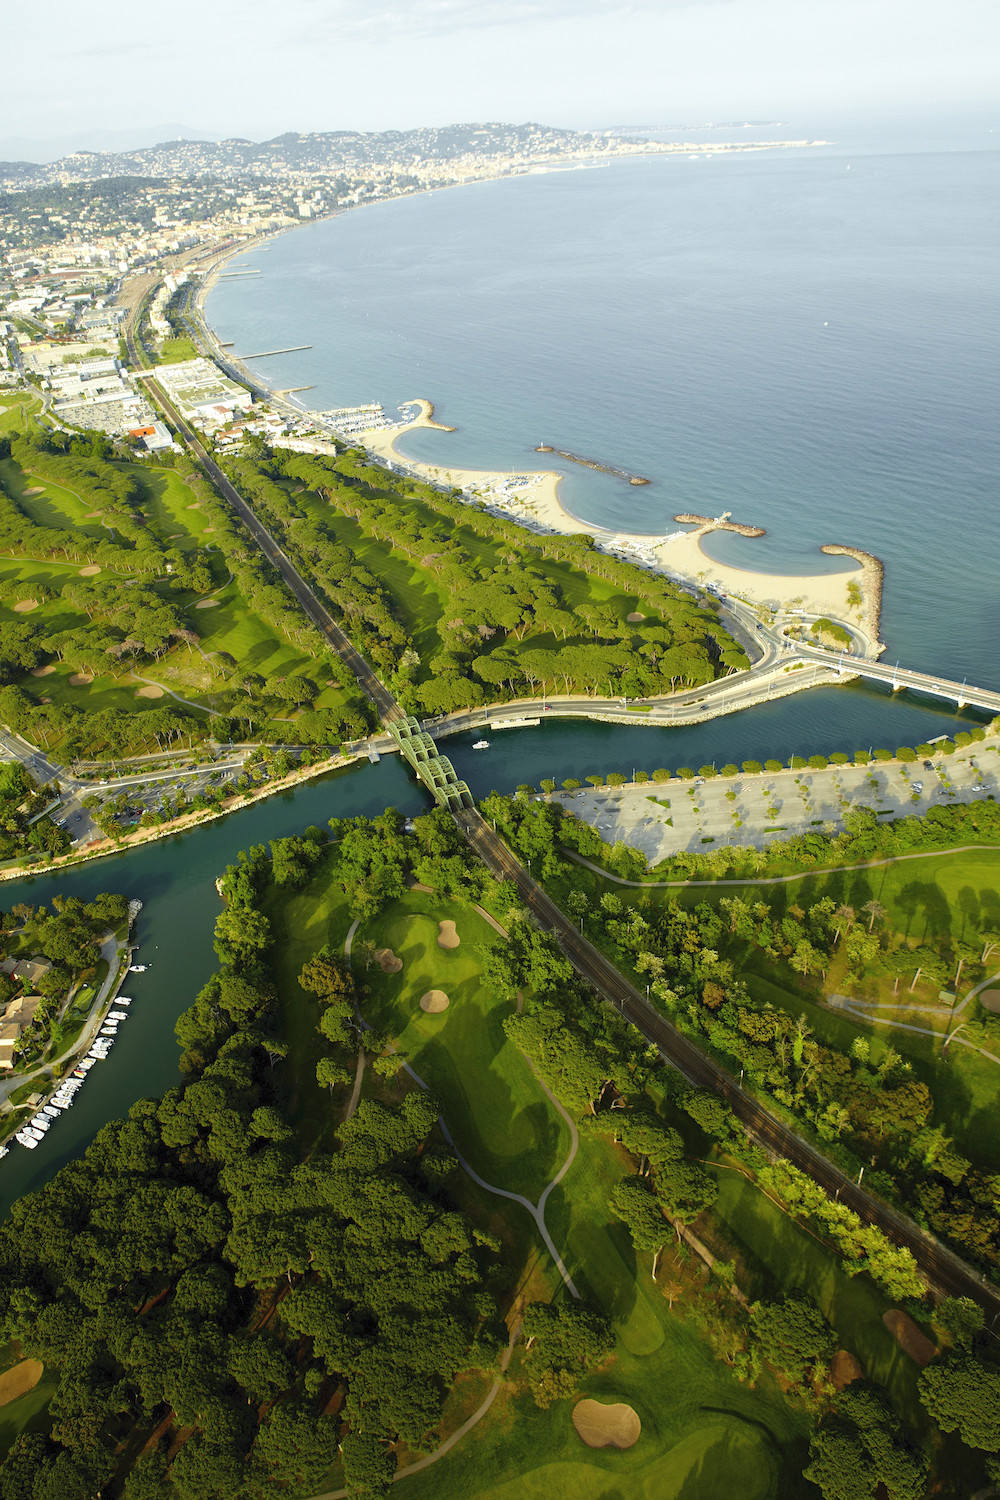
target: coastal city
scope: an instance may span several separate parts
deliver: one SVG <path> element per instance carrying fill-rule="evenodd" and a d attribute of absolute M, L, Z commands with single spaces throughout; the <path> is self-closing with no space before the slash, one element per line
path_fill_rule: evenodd
<path fill-rule="evenodd" d="M 618 1500 L 987 1500 L 1000 1487 L 1000 683 L 993 668 L 987 442 L 978 374 L 931 408 L 913 394 L 952 387 L 989 335 L 983 147 L 917 149 L 881 124 L 808 130 L 778 99 L 742 92 L 704 15 L 519 13 L 516 55 L 507 13 L 290 5 L 279 22 L 254 0 L 233 26 L 182 1 L 170 25 L 205 71 L 195 92 L 178 42 L 135 25 L 88 51 L 132 103 L 102 130 L 60 40 L 25 18 L 17 55 L 36 49 L 84 124 L 35 148 L 24 103 L 0 177 L 0 1183 L 0 1500 L 406 1500 Z M 592 123 L 577 70 L 615 129 L 488 120 L 416 127 L 436 79 L 435 117 L 537 95 L 536 69 Z M 127 125 L 138 82 L 177 91 L 174 119 L 228 118 L 225 132 Z M 673 48 L 694 77 L 729 82 L 677 100 L 672 118 L 729 123 L 653 125 Z M 948 466 L 977 536 L 940 526 L 933 559 L 922 547 Z M 740 26 L 724 0 L 739 62 L 786 77 L 789 59 Z M 937 244 L 942 202 L 965 234 Z M 273 131 L 273 109 L 324 129 Z"/>

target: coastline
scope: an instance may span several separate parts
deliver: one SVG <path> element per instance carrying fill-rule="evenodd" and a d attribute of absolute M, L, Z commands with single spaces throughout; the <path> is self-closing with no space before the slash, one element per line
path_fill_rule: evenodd
<path fill-rule="evenodd" d="M 690 588 L 734 595 L 754 607 L 775 611 L 785 607 L 862 626 L 877 645 L 883 573 L 882 564 L 850 547 L 830 544 L 819 550 L 855 558 L 859 566 L 842 572 L 786 575 L 714 562 L 701 547 L 701 539 L 715 529 L 737 530 L 746 537 L 764 534 L 763 528 L 731 524 L 727 516 L 710 519 L 690 530 L 655 534 L 624 532 L 585 521 L 568 510 L 559 495 L 562 473 L 536 468 L 527 473 L 432 464 L 410 458 L 396 446 L 408 433 L 424 428 L 453 433 L 456 429 L 435 419 L 433 401 L 423 396 L 404 403 L 418 409 L 415 419 L 395 427 L 364 430 L 356 439 L 375 460 L 429 483 L 462 489 L 469 500 L 482 503 L 530 529 L 591 537 L 606 550 L 615 551 Z M 268 401 L 304 414 L 311 410 L 250 372 L 224 348 L 206 316 L 205 302 L 223 266 L 233 258 L 303 226 L 292 226 L 221 251 L 197 287 L 190 304 L 212 356 L 222 367 L 238 365 L 251 389 L 265 394 Z M 851 605 L 848 596 L 849 582 L 861 587 L 862 605 Z M 324 216 L 327 220 L 339 217 L 343 210 Z"/>

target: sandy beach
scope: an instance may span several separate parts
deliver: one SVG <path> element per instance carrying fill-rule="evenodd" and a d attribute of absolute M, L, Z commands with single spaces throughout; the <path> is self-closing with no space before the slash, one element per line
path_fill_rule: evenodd
<path fill-rule="evenodd" d="M 848 581 L 861 582 L 861 566 L 840 572 L 794 575 L 774 574 L 739 568 L 713 561 L 701 547 L 702 538 L 716 528 L 713 524 L 656 535 L 615 532 L 578 519 L 562 505 L 558 492 L 562 475 L 550 470 L 531 469 L 527 483 L 516 483 L 521 474 L 427 464 L 408 457 L 395 446 L 408 433 L 425 426 L 446 432 L 455 430 L 435 420 L 433 404 L 422 397 L 406 404 L 420 409 L 416 418 L 404 426 L 364 432 L 360 437 L 366 447 L 384 461 L 405 466 L 410 473 L 435 483 L 452 485 L 511 516 L 561 534 L 591 534 L 605 546 L 685 582 L 713 586 L 756 604 L 794 606 L 809 614 L 826 615 L 839 620 L 859 621 L 859 610 L 847 602 Z"/>

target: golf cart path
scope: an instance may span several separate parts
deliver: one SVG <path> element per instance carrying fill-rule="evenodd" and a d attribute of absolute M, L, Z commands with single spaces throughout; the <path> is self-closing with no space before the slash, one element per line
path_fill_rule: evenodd
<path fill-rule="evenodd" d="M 545 1222 L 545 1206 L 552 1191 L 562 1180 L 575 1160 L 579 1144 L 579 1133 L 573 1120 L 532 1066 L 532 1071 L 539 1085 L 569 1129 L 570 1149 L 560 1169 L 545 1187 L 536 1205 L 523 1195 L 496 1186 L 479 1175 L 460 1151 L 443 1116 L 439 1116 L 438 1125 L 466 1174 L 479 1186 L 490 1193 L 522 1205 L 532 1218 L 564 1283 L 572 1296 L 578 1299 L 580 1295 L 552 1239 Z M 364 1066 L 364 1048 L 359 1055 L 354 1087 L 345 1118 L 350 1119 L 356 1109 L 361 1090 Z M 351 960 L 353 940 L 362 919 L 354 919 L 345 940 L 344 955 Z M 421 1089 L 430 1092 L 430 1085 L 405 1061 L 402 1067 Z M 371 1029 L 356 1007 L 357 1021 L 365 1031 Z M 494 921 L 493 925 L 507 937 L 507 932 Z M 391 1052 L 398 1050 L 390 1045 Z"/>

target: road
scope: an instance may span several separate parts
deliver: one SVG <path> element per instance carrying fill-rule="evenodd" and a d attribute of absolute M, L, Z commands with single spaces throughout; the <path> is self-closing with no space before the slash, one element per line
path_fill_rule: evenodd
<path fill-rule="evenodd" d="M 593 944 L 589 943 L 523 867 L 477 811 L 467 810 L 454 815 L 473 849 L 492 872 L 516 885 L 520 896 L 542 928 L 554 934 L 581 977 L 631 1021 L 690 1082 L 724 1097 L 737 1117 L 768 1151 L 791 1162 L 870 1223 L 876 1224 L 895 1244 L 909 1248 L 926 1277 L 949 1295 L 972 1297 L 985 1311 L 988 1321 L 1000 1313 L 1000 1292 L 930 1234 L 870 1194 L 743 1090 L 732 1076 L 662 1017 Z"/>
<path fill-rule="evenodd" d="M 894 690 L 909 688 L 933 697 L 956 703 L 960 708 L 968 706 L 995 714 L 1000 713 L 1000 692 L 901 667 L 871 660 L 859 660 L 851 655 L 843 658 L 843 671 L 887 684 Z M 824 664 L 839 672 L 841 659 L 840 653 L 795 642 L 793 650 L 798 659 Z"/>

